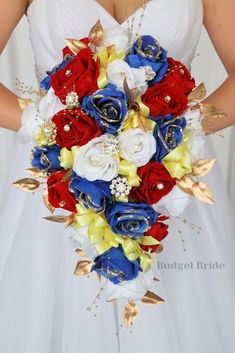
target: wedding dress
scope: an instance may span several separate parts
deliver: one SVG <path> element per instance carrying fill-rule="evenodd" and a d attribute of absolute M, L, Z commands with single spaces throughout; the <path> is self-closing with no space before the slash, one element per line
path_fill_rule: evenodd
<path fill-rule="evenodd" d="M 217 166 L 206 180 L 214 193 L 215 206 L 210 206 L 194 201 L 189 207 L 185 215 L 186 222 L 179 219 L 173 219 L 171 233 L 164 243 L 164 252 L 159 255 L 155 268 L 156 276 L 160 281 L 155 283 L 155 292 L 167 301 L 158 307 L 147 307 L 140 303 L 140 313 L 131 333 L 123 327 L 118 336 L 116 334 L 121 324 L 123 303 L 114 304 L 106 303 L 103 297 L 93 306 L 91 311 L 86 309 L 96 297 L 100 287 L 95 275 L 91 275 L 89 279 L 75 277 L 73 273 L 77 258 L 61 225 L 47 222 L 41 218 L 47 214 L 39 193 L 32 195 L 10 188 L 10 183 L 16 179 L 25 176 L 25 170 L 29 165 L 28 156 L 31 145 L 26 145 L 15 152 L 15 158 L 11 162 L 11 173 L 1 205 L 0 226 L 0 353 L 143 353 L 232 353 L 235 346 L 235 319 L 233 314 L 235 282 L 234 271 L 235 227 L 231 207 L 221 175 Z M 95 0 L 34 0 L 28 11 L 30 35 L 35 57 L 37 78 L 42 79 L 46 71 L 61 61 L 61 50 L 64 46 L 66 38 L 80 38 L 86 36 L 91 27 L 99 18 L 106 29 L 118 24 L 110 14 Z M 201 0 L 150 0 L 147 6 L 140 32 L 156 37 L 169 54 L 190 66 L 193 59 L 202 27 L 203 9 Z M 141 14 L 141 9 L 135 12 L 137 27 Z M 215 156 L 208 146 L 206 156 L 209 158 Z M 182 271 L 176 269 L 180 264 L 189 268 Z M 127 20 L 120 25 L 127 28 Z M 198 234 L 196 226 L 202 228 Z"/>

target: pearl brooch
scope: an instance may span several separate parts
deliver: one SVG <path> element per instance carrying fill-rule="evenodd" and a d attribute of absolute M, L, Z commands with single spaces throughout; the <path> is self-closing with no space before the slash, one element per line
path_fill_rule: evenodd
<path fill-rule="evenodd" d="M 75 91 L 71 91 L 71 92 L 67 94 L 66 99 L 66 103 L 67 109 L 72 109 L 79 106 L 80 105 L 79 101 L 79 97 L 77 93 Z"/>
<path fill-rule="evenodd" d="M 111 135 L 105 135 L 105 141 L 103 143 L 103 153 L 109 155 L 109 156 L 114 155 L 118 153 L 120 148 L 119 143 L 119 138 Z"/>
<path fill-rule="evenodd" d="M 116 177 L 118 178 L 113 179 L 111 184 L 110 186 L 111 194 L 115 196 L 116 198 L 125 197 L 129 195 L 132 188 L 128 183 L 128 182 L 127 178 L 126 178 Z"/>
<path fill-rule="evenodd" d="M 141 65 L 140 70 L 144 71 L 145 75 L 146 75 L 146 79 L 147 81 L 151 81 L 155 78 L 156 74 L 152 68 L 151 66 L 142 66 Z"/>

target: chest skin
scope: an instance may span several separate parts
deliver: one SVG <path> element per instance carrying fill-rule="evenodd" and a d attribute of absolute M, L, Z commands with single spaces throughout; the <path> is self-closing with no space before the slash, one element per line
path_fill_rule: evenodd
<path fill-rule="evenodd" d="M 121 24 L 122 23 L 132 14 L 139 8 L 143 6 L 147 1 L 143 0 L 97 0 L 97 1 L 106 11 L 110 13 L 110 14 L 117 22 Z"/>

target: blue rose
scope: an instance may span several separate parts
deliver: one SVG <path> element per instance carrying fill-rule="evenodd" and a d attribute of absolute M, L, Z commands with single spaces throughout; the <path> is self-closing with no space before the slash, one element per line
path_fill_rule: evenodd
<path fill-rule="evenodd" d="M 36 147 L 33 151 L 33 156 L 31 163 L 33 167 L 35 167 L 40 170 L 45 171 L 51 172 L 55 170 L 59 170 L 61 169 L 60 162 L 58 158 L 60 155 L 60 147 L 57 145 L 52 145 L 54 146 Z"/>
<path fill-rule="evenodd" d="M 183 131 L 187 124 L 186 118 L 175 118 L 170 114 L 163 117 L 155 118 L 151 117 L 149 118 L 153 120 L 157 123 L 154 132 L 154 136 L 156 140 L 156 153 L 153 157 L 154 161 L 162 162 L 163 157 L 169 153 L 173 150 L 182 142 L 183 138 Z"/>
<path fill-rule="evenodd" d="M 109 84 L 105 89 L 99 90 L 90 96 L 86 96 L 83 101 L 83 109 L 95 119 L 105 132 L 112 134 L 116 134 L 120 128 L 128 112 L 127 103 L 127 98 L 124 92 L 118 90 L 115 85 Z"/>
<path fill-rule="evenodd" d="M 64 68 L 69 62 L 72 58 L 71 54 L 70 56 L 69 54 L 64 61 L 58 65 L 57 65 L 51 70 L 46 72 L 47 76 L 40 82 L 40 88 L 46 91 L 48 91 L 51 87 L 51 76 L 58 71 Z"/>
<path fill-rule="evenodd" d="M 148 231 L 151 225 L 155 223 L 158 217 L 158 213 L 154 211 L 152 207 L 147 204 L 143 203 L 127 203 L 117 202 L 108 206 L 106 212 L 106 218 L 113 232 L 127 237 L 136 238 L 144 235 L 144 233 Z"/>
<path fill-rule="evenodd" d="M 139 264 L 137 260 L 133 261 L 129 261 L 125 256 L 122 247 L 112 248 L 103 254 L 95 258 L 93 268 L 92 266 L 92 271 L 96 271 L 100 275 L 105 277 L 115 284 L 118 284 L 124 281 L 129 281 L 135 279 L 141 270 Z"/>
<path fill-rule="evenodd" d="M 75 172 L 73 172 L 70 185 L 70 189 L 74 192 L 76 199 L 87 208 L 91 208 L 96 212 L 104 212 L 108 202 L 111 200 L 111 194 L 109 186 L 109 183 L 99 180 L 91 182 L 84 178 L 79 177 Z"/>
<path fill-rule="evenodd" d="M 134 44 L 131 50 L 126 59 L 127 63 L 132 67 L 137 68 L 145 66 L 150 66 L 156 74 L 154 78 L 150 83 L 152 85 L 157 83 L 161 81 L 165 75 L 169 65 L 167 59 L 167 51 L 164 50 L 157 41 L 156 39 L 149 35 L 145 35 L 138 38 Z"/>

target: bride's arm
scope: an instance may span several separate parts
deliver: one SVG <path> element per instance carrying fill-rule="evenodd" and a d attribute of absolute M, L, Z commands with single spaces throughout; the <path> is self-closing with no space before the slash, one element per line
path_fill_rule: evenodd
<path fill-rule="evenodd" d="M 235 124 L 235 47 L 234 43 L 235 39 L 235 23 L 234 19 L 235 13 L 235 0 L 204 0 L 204 24 L 215 48 L 227 71 L 228 77 L 224 83 L 211 95 L 204 101 L 213 105 L 220 109 L 227 114 L 226 118 L 217 119 L 216 122 L 207 120 L 204 127 L 205 131 L 212 132 L 222 129 Z"/>
<path fill-rule="evenodd" d="M 27 8 L 29 1 L 25 0 L 0 0 L 0 56 L 12 32 L 17 24 L 24 14 Z M 0 127 L 2 127 L 16 131 L 18 130 L 21 124 L 21 116 L 22 112 L 20 108 L 17 100 L 17 96 L 0 83 Z"/>

